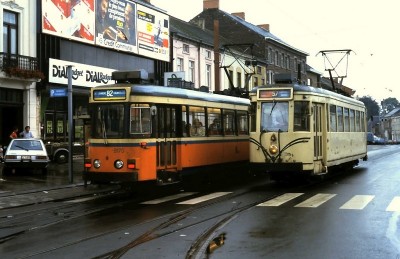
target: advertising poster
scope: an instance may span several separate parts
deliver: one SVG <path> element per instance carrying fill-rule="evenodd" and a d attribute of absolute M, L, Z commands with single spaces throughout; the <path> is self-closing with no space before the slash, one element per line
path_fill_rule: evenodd
<path fill-rule="evenodd" d="M 137 54 L 147 57 L 164 61 L 169 62 L 169 16 L 159 12 L 128 0 L 42 0 L 42 32 L 57 36 L 121 51 Z"/>
<path fill-rule="evenodd" d="M 96 0 L 97 5 L 96 18 L 96 27 L 95 32 L 97 45 L 118 50 L 130 52 L 134 53 L 138 53 L 137 48 L 136 11 L 136 4 L 132 2 L 124 0 Z"/>
<path fill-rule="evenodd" d="M 138 40 L 138 48 L 139 54 L 145 56 L 164 61 L 169 61 L 169 19 L 168 15 L 162 14 L 144 6 L 138 5 L 137 18 Z"/>
<path fill-rule="evenodd" d="M 95 23 L 94 0 L 42 0 L 42 31 L 45 33 L 57 36 L 75 40 L 87 43 L 94 44 Z"/>

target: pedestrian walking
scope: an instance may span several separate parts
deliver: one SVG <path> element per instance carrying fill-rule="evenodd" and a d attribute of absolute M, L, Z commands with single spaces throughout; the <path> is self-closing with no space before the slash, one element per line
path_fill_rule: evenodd
<path fill-rule="evenodd" d="M 30 126 L 26 126 L 24 131 L 20 133 L 20 137 L 25 138 L 34 138 L 33 134 L 30 132 Z"/>

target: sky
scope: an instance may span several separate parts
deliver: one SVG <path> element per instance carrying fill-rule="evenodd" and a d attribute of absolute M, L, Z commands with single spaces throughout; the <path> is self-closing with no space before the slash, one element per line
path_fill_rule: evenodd
<path fill-rule="evenodd" d="M 400 0 L 394 0 L 328 0 L 220 0 L 220 9 L 229 13 L 244 12 L 246 21 L 256 25 L 263 24 L 270 24 L 270 32 L 295 48 L 308 53 L 307 63 L 325 76 L 329 76 L 327 70 L 334 67 L 337 76 L 346 76 L 343 80 L 343 84 L 355 90 L 355 96 L 370 96 L 379 103 L 385 98 L 392 97 L 397 98 L 400 102 L 400 39 L 398 26 L 400 26 Z M 188 21 L 203 11 L 203 0 L 151 0 L 152 4 L 166 11 L 170 15 Z M 333 53 L 323 56 L 319 51 L 332 50 L 344 50 L 351 50 L 349 56 L 341 53 Z"/>

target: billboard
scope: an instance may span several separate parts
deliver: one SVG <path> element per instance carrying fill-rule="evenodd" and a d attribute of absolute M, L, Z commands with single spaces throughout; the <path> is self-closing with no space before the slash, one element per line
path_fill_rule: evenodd
<path fill-rule="evenodd" d="M 169 17 L 166 15 L 155 11 L 149 8 L 139 5 L 137 14 L 138 28 L 138 48 L 139 54 L 145 56 L 165 61 L 169 61 Z"/>
<path fill-rule="evenodd" d="M 96 0 L 97 5 L 96 14 L 96 44 L 103 47 L 117 49 L 115 50 L 125 51 L 137 54 L 136 25 L 136 4 L 125 0 Z"/>
<path fill-rule="evenodd" d="M 42 32 L 53 35 L 120 51 L 137 54 L 152 58 L 169 62 L 169 16 L 159 12 L 128 0 L 42 0 Z"/>
<path fill-rule="evenodd" d="M 45 33 L 78 41 L 94 44 L 95 20 L 94 4 L 95 0 L 42 0 L 42 31 Z"/>

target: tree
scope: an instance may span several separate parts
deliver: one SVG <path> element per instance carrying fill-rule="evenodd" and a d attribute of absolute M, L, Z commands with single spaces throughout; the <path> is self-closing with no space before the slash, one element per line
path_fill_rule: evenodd
<path fill-rule="evenodd" d="M 391 97 L 384 99 L 381 103 L 381 105 L 382 109 L 385 114 L 389 112 L 395 108 L 399 106 L 400 106 L 399 102 L 396 98 L 392 97 Z"/>
<path fill-rule="evenodd" d="M 369 118 L 372 116 L 378 116 L 379 114 L 380 108 L 378 102 L 377 102 L 370 96 L 364 96 L 359 98 L 358 99 L 358 100 L 364 103 L 366 107 L 367 111 L 367 118 Z"/>

